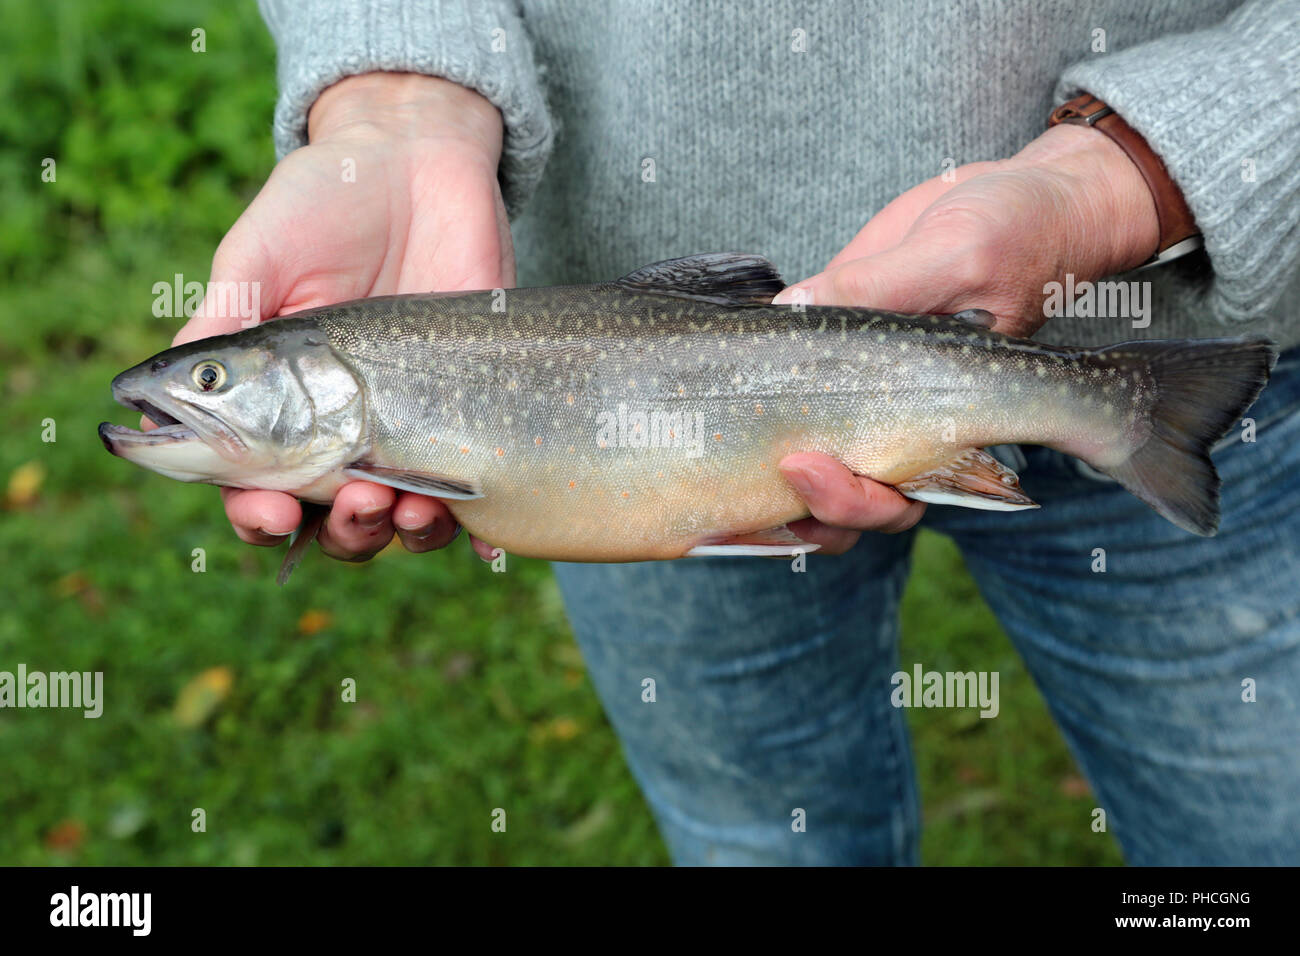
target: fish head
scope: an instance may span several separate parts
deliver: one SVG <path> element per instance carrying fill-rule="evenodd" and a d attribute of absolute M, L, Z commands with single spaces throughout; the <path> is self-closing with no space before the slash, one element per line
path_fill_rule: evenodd
<path fill-rule="evenodd" d="M 303 489 L 358 457 L 365 429 L 365 397 L 360 380 L 317 328 L 287 320 L 274 321 L 240 333 L 199 340 L 174 347 L 119 374 L 112 382 L 113 397 L 124 406 L 138 410 L 160 427 L 145 432 L 104 422 L 98 433 L 109 451 L 147 469 L 177 480 L 293 492 Z"/>

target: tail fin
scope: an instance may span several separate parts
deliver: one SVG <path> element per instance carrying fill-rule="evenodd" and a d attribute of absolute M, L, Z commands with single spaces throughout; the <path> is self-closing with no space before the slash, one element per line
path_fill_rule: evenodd
<path fill-rule="evenodd" d="M 1219 339 L 1131 342 L 1121 348 L 1145 361 L 1155 382 L 1156 398 L 1151 414 L 1152 426 L 1148 440 L 1119 466 L 1097 467 L 1177 526 L 1201 536 L 1213 536 L 1218 529 L 1220 479 L 1209 456 L 1210 448 L 1232 428 L 1259 395 L 1277 358 L 1277 347 L 1265 337 L 1250 336 Z"/>

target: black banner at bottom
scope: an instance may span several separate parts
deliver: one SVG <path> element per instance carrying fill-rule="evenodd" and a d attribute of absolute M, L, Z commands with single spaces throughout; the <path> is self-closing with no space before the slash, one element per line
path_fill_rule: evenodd
<path fill-rule="evenodd" d="M 716 870 L 241 868 L 12 868 L 0 870 L 0 918 L 7 943 L 32 938 L 75 937 L 78 943 L 155 939 L 182 943 L 276 939 L 331 944 L 400 932 L 427 938 L 430 932 L 471 932 L 483 942 L 498 942 L 515 932 L 536 942 L 539 933 L 559 932 L 578 941 L 600 928 L 625 926 L 632 939 L 682 923 L 743 937 L 748 924 L 765 935 L 778 923 L 817 939 L 831 924 L 847 925 L 857 938 L 899 930 L 931 943 L 947 939 L 1074 940 L 1097 937 L 1182 940 L 1192 933 L 1227 944 L 1259 929 L 1276 934 L 1292 922 L 1295 869 L 1078 869 Z"/>

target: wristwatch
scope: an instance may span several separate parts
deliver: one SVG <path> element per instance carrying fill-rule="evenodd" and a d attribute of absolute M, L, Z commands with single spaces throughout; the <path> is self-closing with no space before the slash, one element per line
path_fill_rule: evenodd
<path fill-rule="evenodd" d="M 1127 122 L 1108 105 L 1090 94 L 1086 93 L 1056 108 L 1049 117 L 1048 127 L 1064 123 L 1092 127 L 1105 134 L 1123 150 L 1137 167 L 1148 185 L 1155 204 L 1159 228 L 1159 240 L 1153 257 L 1137 268 L 1145 268 L 1166 262 L 1200 248 L 1204 244 L 1193 215 L 1177 185 L 1170 176 L 1162 160 Z"/>

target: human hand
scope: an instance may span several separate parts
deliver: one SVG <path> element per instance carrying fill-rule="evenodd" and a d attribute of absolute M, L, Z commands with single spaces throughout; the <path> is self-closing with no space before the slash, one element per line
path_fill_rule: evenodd
<path fill-rule="evenodd" d="M 1067 124 L 1050 128 L 1012 159 L 959 166 L 949 182 L 938 176 L 904 193 L 875 215 L 822 272 L 783 291 L 773 302 L 870 307 L 908 313 L 954 313 L 975 307 L 993 313 L 998 331 L 1027 338 L 1043 325 L 1043 286 L 1072 272 L 1076 281 L 1091 281 L 1138 266 L 1154 253 L 1159 235 L 1154 201 L 1140 171 L 1118 146 L 1098 131 Z M 897 532 L 913 527 L 925 509 L 891 488 L 855 474 L 825 455 L 796 454 L 782 460 L 781 471 L 808 503 L 814 517 L 790 525 L 795 535 L 822 545 L 821 552 L 838 554 L 854 546 L 862 530 Z"/>
<path fill-rule="evenodd" d="M 261 319 L 371 295 L 500 288 L 514 285 L 514 261 L 508 223 L 497 180 L 503 132 L 499 111 L 480 95 L 444 80 L 415 74 L 371 73 L 344 79 L 321 94 L 309 115 L 309 145 L 286 156 L 220 244 L 214 257 L 211 282 L 257 282 L 260 287 Z M 447 545 L 459 532 L 456 522 L 442 501 L 359 480 L 340 489 L 318 537 L 323 552 L 342 560 L 366 560 L 387 545 L 395 531 L 409 551 L 423 552 Z M 292 496 L 279 492 L 222 488 L 227 515 L 242 541 L 265 546 L 279 545 L 301 521 L 301 506 Z M 221 315 L 207 302 L 176 335 L 174 344 L 238 330 L 243 322 L 239 316 Z"/>

